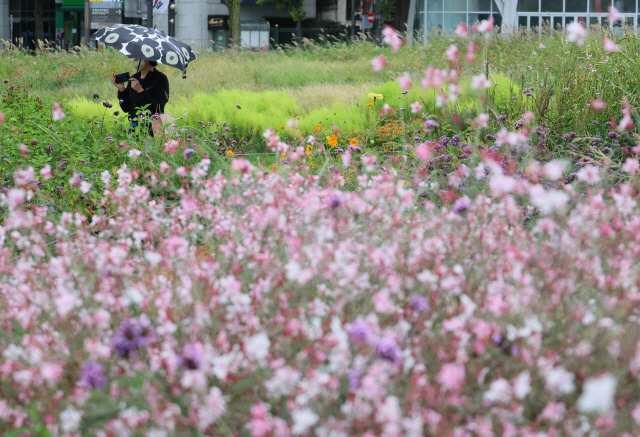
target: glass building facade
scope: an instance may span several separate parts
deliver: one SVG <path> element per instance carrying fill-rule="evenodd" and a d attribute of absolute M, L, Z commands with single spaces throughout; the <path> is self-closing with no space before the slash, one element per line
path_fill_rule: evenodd
<path fill-rule="evenodd" d="M 414 25 L 414 29 L 419 29 L 424 33 L 428 35 L 434 32 L 449 32 L 454 30 L 456 26 L 462 22 L 466 23 L 470 26 L 476 22 L 486 19 L 492 15 L 496 21 L 496 25 L 500 25 L 501 19 L 499 11 L 493 0 L 417 0 L 417 4 L 418 10 L 416 14 L 416 21 Z"/>
<path fill-rule="evenodd" d="M 632 26 L 639 26 L 639 20 L 638 13 L 640 0 L 518 0 L 517 5 L 515 20 L 511 25 L 520 27 L 533 28 L 544 26 L 550 26 L 554 28 L 562 27 L 573 21 L 578 21 L 585 25 L 593 25 L 597 24 L 610 25 L 606 20 L 609 6 L 615 6 L 624 18 L 624 24 Z M 502 23 L 502 17 L 499 9 L 493 0 L 417 0 L 417 7 L 414 28 L 425 35 L 435 32 L 452 32 L 457 25 L 463 22 L 470 26 L 492 15 L 499 27 Z"/>

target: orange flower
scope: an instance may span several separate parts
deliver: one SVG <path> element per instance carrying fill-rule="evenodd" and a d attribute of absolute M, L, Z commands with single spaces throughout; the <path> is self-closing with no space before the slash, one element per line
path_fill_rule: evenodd
<path fill-rule="evenodd" d="M 280 156 L 280 159 L 283 160 L 284 160 L 285 156 L 286 158 L 286 153 L 284 152 L 282 152 Z"/>
<path fill-rule="evenodd" d="M 235 153 L 231 150 L 228 150 L 226 154 L 228 155 L 226 156 L 233 156 L 234 154 Z"/>
<path fill-rule="evenodd" d="M 373 106 L 373 102 L 369 102 L 366 106 L 367 107 L 372 107 Z"/>
<path fill-rule="evenodd" d="M 282 125 L 280 125 L 279 129 L 282 130 L 286 127 L 285 126 L 283 123 Z"/>
<path fill-rule="evenodd" d="M 337 137 L 335 133 L 330 137 L 328 136 L 327 135 L 326 140 L 328 145 L 333 148 L 337 146 Z"/>

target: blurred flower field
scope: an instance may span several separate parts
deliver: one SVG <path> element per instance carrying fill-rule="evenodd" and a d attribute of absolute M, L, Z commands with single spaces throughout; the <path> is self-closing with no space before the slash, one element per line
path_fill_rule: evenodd
<path fill-rule="evenodd" d="M 594 89 L 580 125 L 565 131 L 545 116 L 545 92 L 520 86 L 500 107 L 491 95 L 491 78 L 461 68 L 495 39 L 488 21 L 473 29 L 459 28 L 455 50 L 449 46 L 450 69 L 424 67 L 421 78 L 403 74 L 397 79 L 400 92 L 411 89 L 411 80 L 434 92 L 435 110 L 406 92 L 398 105 L 371 98 L 372 123 L 363 130 L 321 123 L 304 133 L 293 118 L 259 133 L 244 132 L 221 121 L 203 120 L 191 127 L 183 119 L 155 120 L 155 138 L 118 129 L 119 119 L 83 119 L 66 114 L 64 102 L 44 101 L 9 77 L 2 92 L 0 234 L 0 434 L 8 436 L 380 436 L 635 436 L 640 425 L 640 274 L 640 224 L 637 115 L 632 94 L 614 102 Z M 620 48 L 612 34 L 605 39 L 574 25 L 565 36 L 572 52 L 598 44 L 613 57 Z M 403 51 L 401 36 L 387 27 L 384 41 L 395 51 Z M 475 104 L 462 111 L 455 103 L 462 95 Z M 383 69 L 385 61 L 377 57 L 373 67 Z M 104 100 L 105 113 L 118 109 Z"/>

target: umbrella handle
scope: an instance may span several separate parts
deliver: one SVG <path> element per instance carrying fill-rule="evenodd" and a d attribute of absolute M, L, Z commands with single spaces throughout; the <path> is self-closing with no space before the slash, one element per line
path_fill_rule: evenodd
<path fill-rule="evenodd" d="M 182 69 L 182 78 L 185 79 L 186 79 L 187 75 L 186 74 L 186 67 L 183 71 Z"/>

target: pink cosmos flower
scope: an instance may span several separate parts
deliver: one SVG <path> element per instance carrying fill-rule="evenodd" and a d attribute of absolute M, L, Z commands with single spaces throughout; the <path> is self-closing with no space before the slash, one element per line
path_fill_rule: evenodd
<path fill-rule="evenodd" d="M 408 72 L 404 72 L 403 75 L 398 78 L 399 85 L 402 90 L 406 90 L 410 89 L 412 85 L 410 76 Z"/>
<path fill-rule="evenodd" d="M 452 44 L 449 47 L 445 52 L 446 58 L 450 61 L 454 61 L 458 58 L 459 52 L 456 46 Z"/>
<path fill-rule="evenodd" d="M 0 124 L 1 126 L 4 122 L 5 121 L 5 117 L 4 113 L 0 112 Z"/>
<path fill-rule="evenodd" d="M 172 155 L 175 155 L 178 145 L 179 147 L 179 142 L 176 140 L 170 140 L 165 143 L 165 145 L 164 152 L 168 153 Z"/>
<path fill-rule="evenodd" d="M 489 18 L 480 22 L 477 29 L 480 33 L 486 34 L 492 31 L 495 21 L 492 15 Z"/>
<path fill-rule="evenodd" d="M 371 62 L 373 69 L 374 73 L 380 71 L 387 66 L 388 66 L 388 64 L 383 54 L 376 56 Z"/>
<path fill-rule="evenodd" d="M 442 385 L 445 389 L 455 392 L 459 392 L 464 384 L 465 376 L 465 367 L 458 363 L 446 363 L 442 365 L 436 377 L 437 382 Z"/>
<path fill-rule="evenodd" d="M 423 143 L 419 145 L 418 145 L 415 150 L 415 154 L 418 159 L 423 162 L 428 162 L 431 156 L 431 148 L 426 144 L 428 143 Z"/>
<path fill-rule="evenodd" d="M 385 25 L 382 31 L 383 37 L 383 42 L 391 46 L 394 52 L 397 52 L 400 47 L 403 43 L 403 40 L 399 36 L 397 31 L 393 27 Z"/>
<path fill-rule="evenodd" d="M 581 25 L 578 21 L 574 21 L 566 26 L 567 38 L 567 42 L 574 42 L 580 46 L 581 46 L 585 43 L 587 33 L 585 27 Z"/>
<path fill-rule="evenodd" d="M 463 38 L 467 38 L 468 36 L 468 27 L 466 23 L 462 22 L 456 27 L 455 32 L 455 34 L 459 37 Z"/>
<path fill-rule="evenodd" d="M 83 180 L 80 185 L 80 189 L 82 193 L 86 194 L 87 193 L 91 190 L 92 186 L 89 182 Z"/>
<path fill-rule="evenodd" d="M 394 308 L 395 308 L 389 297 L 389 293 L 381 291 L 375 294 L 372 298 L 372 303 L 373 301 L 375 311 L 379 313 L 389 313 L 393 312 Z"/>
<path fill-rule="evenodd" d="M 416 101 L 410 104 L 411 112 L 415 114 L 420 112 L 421 111 L 423 107 L 421 103 L 418 101 Z"/>
<path fill-rule="evenodd" d="M 604 37 L 603 40 L 603 45 L 605 52 L 616 52 L 620 50 L 620 47 L 614 42 L 606 37 Z"/>
<path fill-rule="evenodd" d="M 474 89 L 487 89 L 491 86 L 491 82 L 482 74 L 477 75 L 473 76 L 471 86 Z"/>
<path fill-rule="evenodd" d="M 625 162 L 622 167 L 622 170 L 626 172 L 631 174 L 635 174 L 640 166 L 639 162 L 637 158 L 627 158 Z"/>
<path fill-rule="evenodd" d="M 564 403 L 558 402 L 549 402 L 543 410 L 541 414 L 541 418 L 550 422 L 555 423 L 560 422 L 564 417 L 566 413 L 566 408 Z"/>
<path fill-rule="evenodd" d="M 39 172 L 41 176 L 44 180 L 47 180 L 51 178 L 54 174 L 49 164 L 47 163 Z"/>
<path fill-rule="evenodd" d="M 237 171 L 243 173 L 247 173 L 252 171 L 253 169 L 253 165 L 248 161 L 242 158 L 236 158 L 232 160 L 231 165 L 231 170 L 233 171 Z"/>
<path fill-rule="evenodd" d="M 52 113 L 53 122 L 54 121 L 58 121 L 65 117 L 66 116 L 62 109 L 58 103 L 53 103 L 51 114 Z"/>
<path fill-rule="evenodd" d="M 628 130 L 632 130 L 634 126 L 630 113 L 630 109 L 626 108 L 622 109 L 623 116 L 618 125 L 617 131 L 621 132 L 628 131 Z"/>
<path fill-rule="evenodd" d="M 606 109 L 607 105 L 605 101 L 600 99 L 592 99 L 590 102 L 590 106 L 593 111 L 597 113 L 601 112 L 605 109 Z"/>
<path fill-rule="evenodd" d="M 622 19 L 622 17 L 619 12 L 614 6 L 610 5 L 608 7 L 608 12 L 607 19 L 610 23 L 614 23 Z"/>
<path fill-rule="evenodd" d="M 475 121 L 478 127 L 483 128 L 488 128 L 489 114 L 485 113 L 480 113 L 475 119 Z"/>
<path fill-rule="evenodd" d="M 577 180 L 581 182 L 585 182 L 590 185 L 594 185 L 600 181 L 600 176 L 599 171 L 597 167 L 592 165 L 587 165 L 578 171 L 576 175 Z"/>
<path fill-rule="evenodd" d="M 385 114 L 387 114 L 395 112 L 390 106 L 388 103 L 385 103 L 382 108 L 382 112 Z"/>
<path fill-rule="evenodd" d="M 34 179 L 34 170 L 31 166 L 25 170 L 18 170 L 14 172 L 13 176 L 15 184 L 19 186 L 25 185 Z"/>
<path fill-rule="evenodd" d="M 469 43 L 468 47 L 467 48 L 467 52 L 466 59 L 469 64 L 473 64 L 475 59 L 475 57 L 474 52 L 477 47 L 472 43 Z"/>

